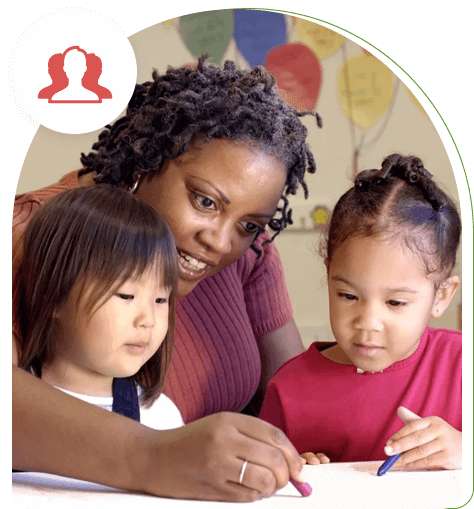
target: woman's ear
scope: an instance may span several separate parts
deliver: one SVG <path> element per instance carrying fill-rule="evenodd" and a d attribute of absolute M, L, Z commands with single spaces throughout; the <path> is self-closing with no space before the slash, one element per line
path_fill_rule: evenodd
<path fill-rule="evenodd" d="M 326 267 L 327 271 L 329 271 L 329 260 L 327 257 L 324 259 L 324 263 Z"/>
<path fill-rule="evenodd" d="M 434 302 L 432 310 L 432 317 L 437 318 L 441 317 L 449 305 L 457 290 L 460 285 L 460 281 L 458 276 L 451 276 L 442 282 L 440 286 L 437 291 Z"/>

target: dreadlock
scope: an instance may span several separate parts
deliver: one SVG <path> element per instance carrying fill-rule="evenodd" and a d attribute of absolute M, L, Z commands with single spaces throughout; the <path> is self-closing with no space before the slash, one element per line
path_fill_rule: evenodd
<path fill-rule="evenodd" d="M 193 138 L 200 134 L 206 142 L 216 138 L 243 140 L 277 156 L 285 162 L 287 173 L 284 193 L 282 197 L 283 205 L 277 209 L 281 216 L 270 221 L 269 226 L 276 232 L 271 240 L 292 221 L 286 195 L 295 195 L 299 184 L 303 187 L 305 198 L 309 196 L 304 172 L 314 173 L 316 169 L 314 158 L 306 142 L 307 130 L 298 117 L 309 114 L 315 116 L 318 126 L 322 126 L 321 118 L 315 111 L 299 112 L 289 105 L 281 98 L 275 85 L 275 78 L 260 65 L 249 71 L 236 69 L 234 62 L 226 61 L 223 69 L 204 64 L 208 54 L 199 57 L 197 68 L 169 68 L 165 75 L 159 75 L 155 69 L 152 74 L 153 81 L 137 85 L 124 116 L 111 125 L 107 125 L 92 148 L 95 152 L 81 155 L 81 163 L 85 166 L 80 175 L 96 171 L 95 183 L 107 183 L 115 186 L 132 184 L 134 172 L 152 173 L 160 169 L 165 160 L 176 158 L 185 152 Z"/>

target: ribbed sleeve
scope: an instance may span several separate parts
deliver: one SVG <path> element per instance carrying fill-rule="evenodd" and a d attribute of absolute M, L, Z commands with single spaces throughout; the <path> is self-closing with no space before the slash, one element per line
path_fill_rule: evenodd
<path fill-rule="evenodd" d="M 255 334 L 257 338 L 282 326 L 290 320 L 293 314 L 282 263 L 276 247 L 273 242 L 264 247 L 264 255 L 259 259 L 255 261 L 255 266 L 244 286 L 244 292 L 247 310 Z M 265 240 L 267 236 L 263 236 L 261 240 Z"/>

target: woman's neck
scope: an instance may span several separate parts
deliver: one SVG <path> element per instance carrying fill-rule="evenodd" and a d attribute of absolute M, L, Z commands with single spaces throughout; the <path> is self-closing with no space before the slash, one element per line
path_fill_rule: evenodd
<path fill-rule="evenodd" d="M 94 180 L 93 180 L 97 175 L 98 174 L 94 171 L 82 175 L 78 177 L 79 187 L 86 187 L 94 185 Z"/>

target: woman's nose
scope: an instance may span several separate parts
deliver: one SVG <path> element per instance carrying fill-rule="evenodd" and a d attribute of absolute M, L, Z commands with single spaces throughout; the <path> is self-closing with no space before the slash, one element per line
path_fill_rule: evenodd
<path fill-rule="evenodd" d="M 202 230 L 200 234 L 200 241 L 206 245 L 211 251 L 221 255 L 225 255 L 231 252 L 232 248 L 230 226 L 221 223 L 219 224 L 209 226 Z"/>

